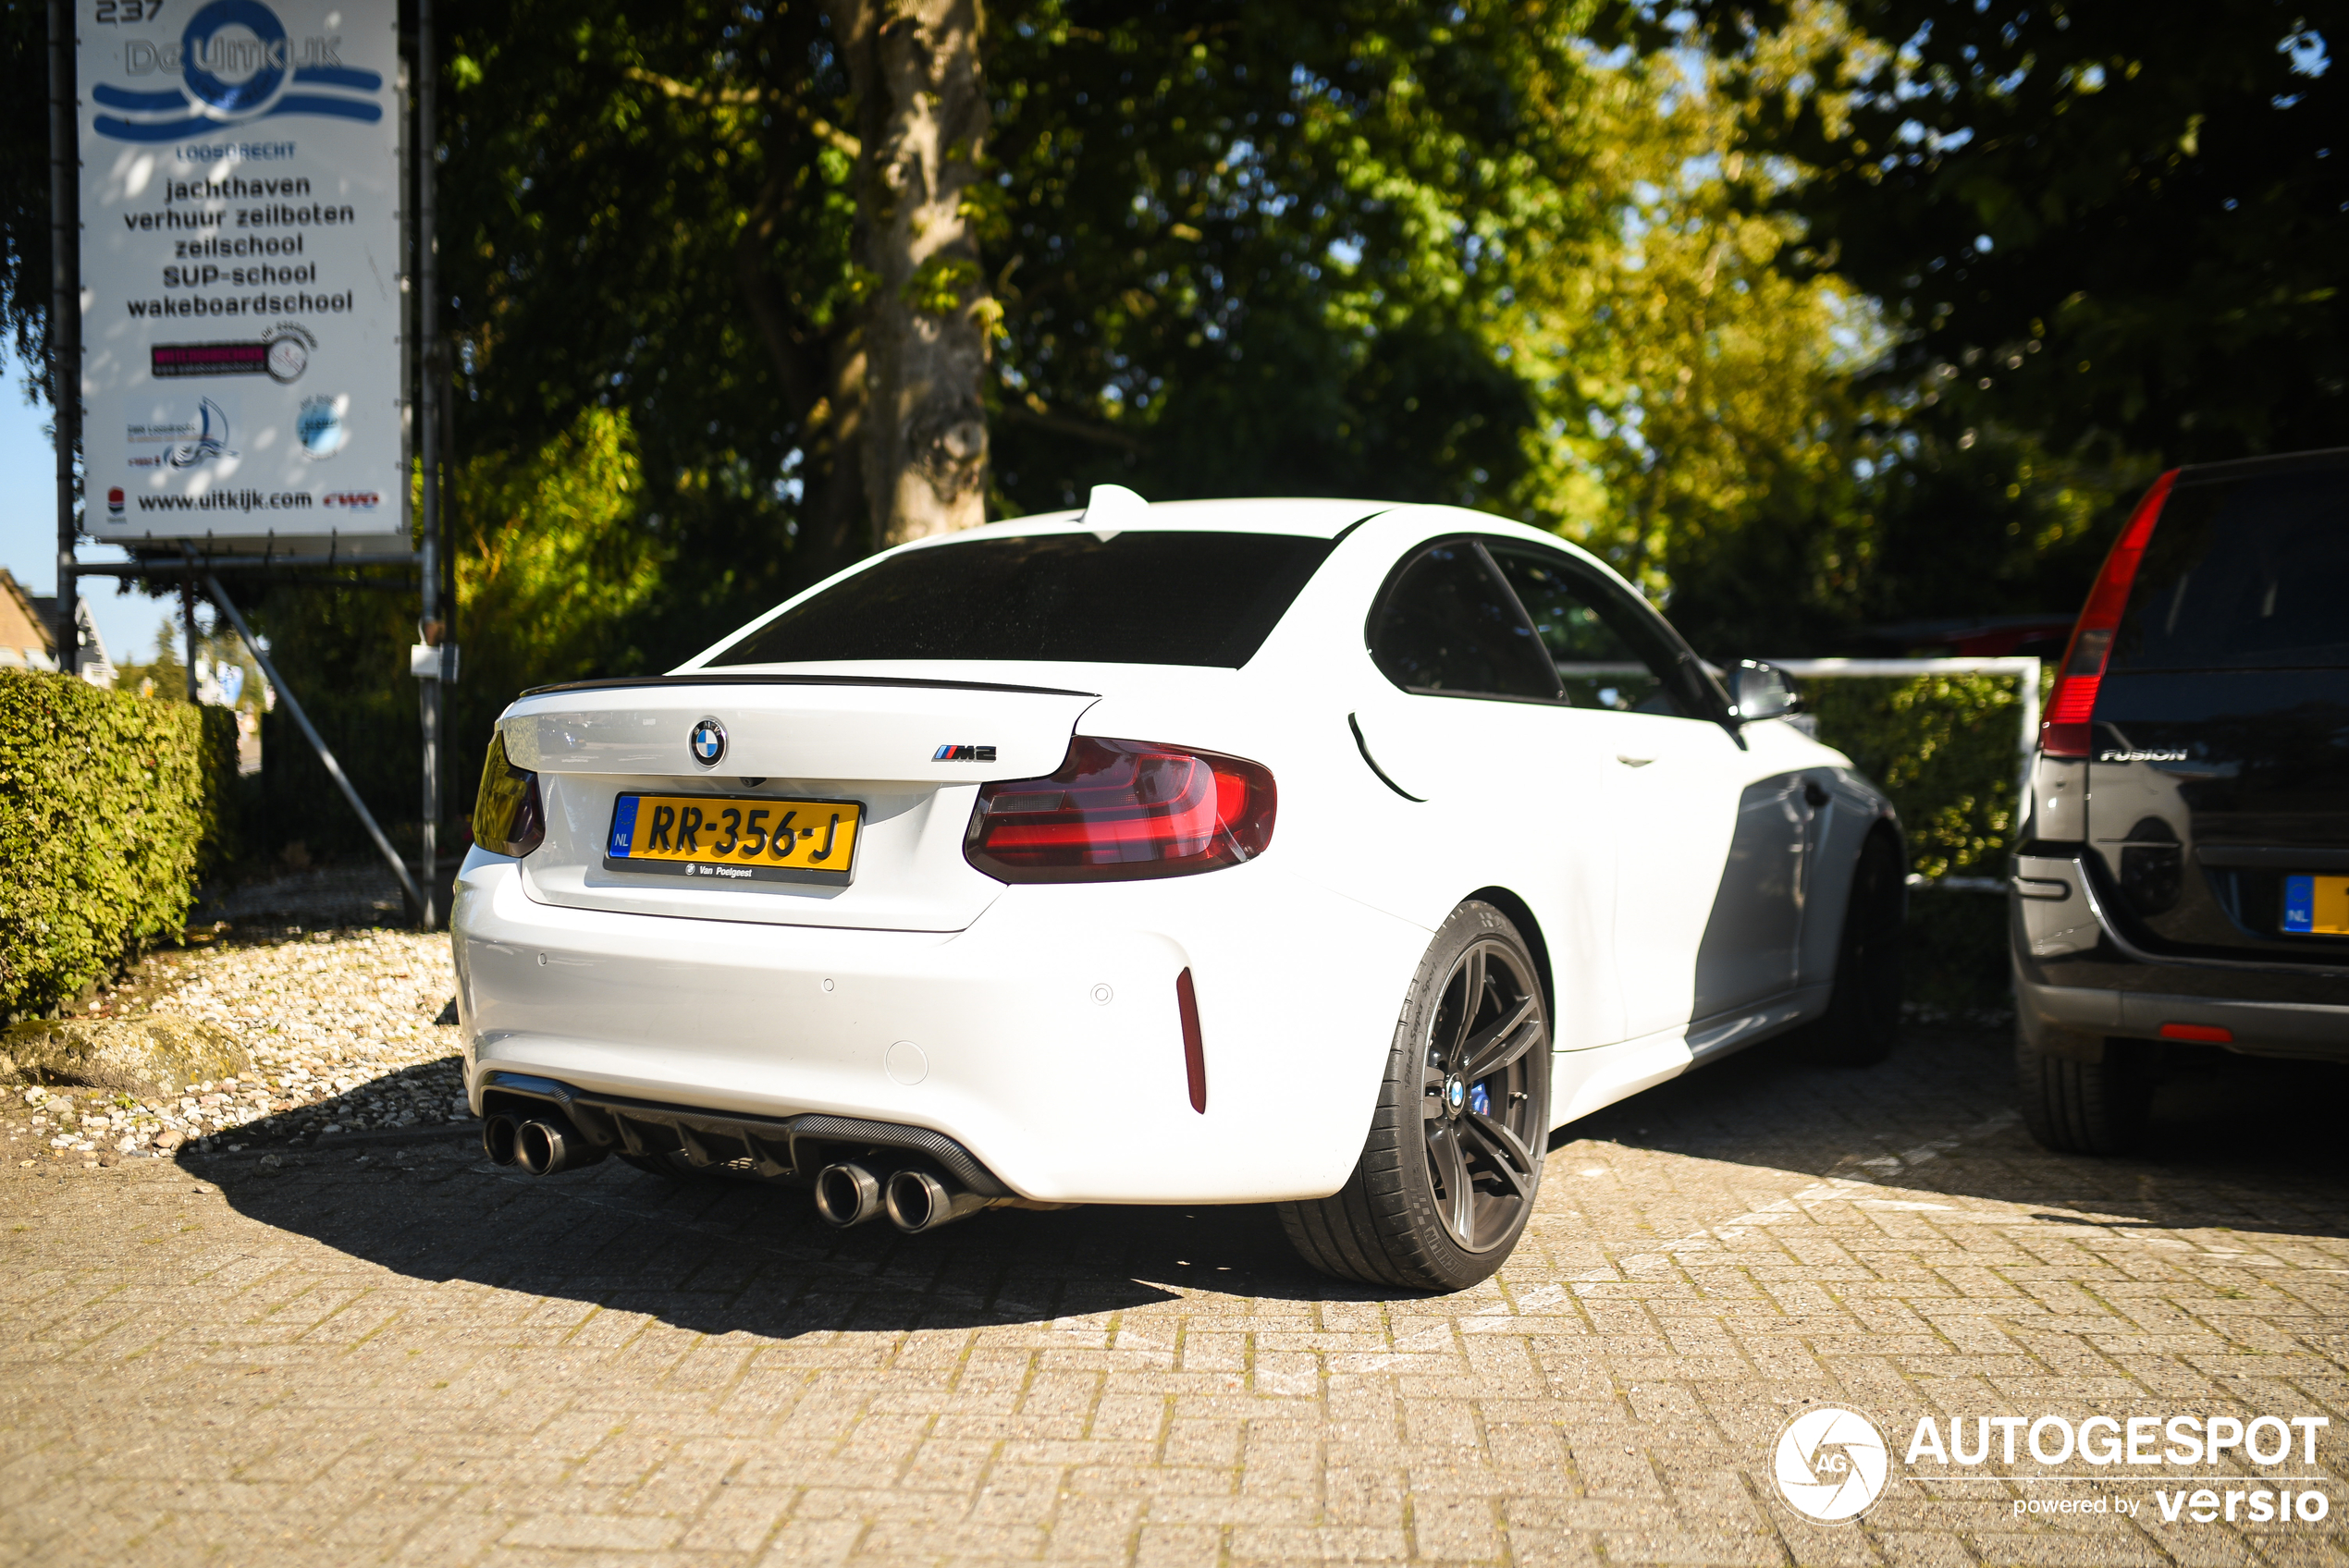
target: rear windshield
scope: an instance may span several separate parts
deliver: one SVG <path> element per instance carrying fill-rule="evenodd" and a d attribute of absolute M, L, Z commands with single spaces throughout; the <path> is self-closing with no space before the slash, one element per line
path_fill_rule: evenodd
<path fill-rule="evenodd" d="M 716 666 L 830 660 L 910 659 L 1056 661 L 1239 667 L 1251 657 L 1334 545 L 1325 539 L 1260 533 L 1152 531 L 1116 533 L 1105 540 L 1088 533 L 980 538 L 897 555 L 853 576 L 744 636 L 709 661 Z"/>
<path fill-rule="evenodd" d="M 2162 510 L 2136 578 L 2109 667 L 2117 669 L 2207 669 L 2349 666 L 2349 469 L 2333 468 L 2179 487 Z"/>

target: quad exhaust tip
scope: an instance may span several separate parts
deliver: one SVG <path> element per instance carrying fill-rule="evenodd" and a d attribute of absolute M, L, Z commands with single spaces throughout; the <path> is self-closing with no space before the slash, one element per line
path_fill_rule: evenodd
<path fill-rule="evenodd" d="M 840 1162 L 825 1167 L 817 1176 L 814 1203 L 820 1218 L 834 1228 L 846 1229 L 879 1217 L 883 1207 L 881 1182 L 868 1169 L 854 1163 Z"/>
<path fill-rule="evenodd" d="M 535 1120 L 523 1123 L 517 1132 L 515 1140 L 517 1159 L 524 1170 L 534 1175 L 545 1175 L 561 1168 L 564 1157 L 570 1150 L 562 1131 L 543 1121 Z"/>
<path fill-rule="evenodd" d="M 500 1113 L 486 1117 L 482 1126 L 481 1140 L 484 1152 L 492 1164 L 501 1167 L 512 1166 L 516 1161 L 518 1124 L 513 1117 Z"/>
<path fill-rule="evenodd" d="M 898 1170 L 883 1179 L 860 1163 L 840 1162 L 825 1167 L 817 1176 L 814 1203 L 820 1218 L 836 1228 L 845 1229 L 887 1215 L 892 1223 L 907 1234 L 922 1233 L 967 1217 L 991 1206 L 991 1199 L 954 1188 L 929 1171 L 916 1169 Z"/>
<path fill-rule="evenodd" d="M 938 1229 L 991 1206 L 990 1200 L 974 1193 L 953 1190 L 927 1170 L 909 1169 L 894 1172 L 886 1183 L 884 1201 L 891 1220 L 903 1233 L 916 1234 Z"/>
<path fill-rule="evenodd" d="M 500 1116 L 485 1122 L 484 1144 L 493 1161 L 498 1161 L 498 1132 L 495 1124 L 502 1121 L 509 1130 L 503 1135 L 504 1145 L 511 1151 L 508 1158 L 531 1174 L 540 1176 L 583 1168 L 601 1161 L 609 1151 L 593 1144 L 562 1119 L 553 1116 L 538 1117 L 518 1122 L 511 1117 Z"/>

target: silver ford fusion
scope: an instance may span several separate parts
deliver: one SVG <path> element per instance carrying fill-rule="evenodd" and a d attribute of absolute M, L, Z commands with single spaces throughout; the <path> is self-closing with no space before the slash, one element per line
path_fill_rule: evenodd
<path fill-rule="evenodd" d="M 1161 504 L 1104 485 L 1085 511 L 1017 520 L 885 551 L 790 600 L 667 675 L 532 691 L 499 718 L 453 913 L 467 1082 L 491 1158 L 546 1174 L 615 1157 L 665 1177 L 722 1172 L 806 1185 L 827 1221 L 925 1231 L 999 1204 L 1275 1202 L 1302 1256 L 1335 1276 L 1410 1288 L 1459 1289 L 1499 1268 L 1528 1220 L 1552 1130 L 1703 1062 L 1800 1026 L 1826 1058 L 1863 1063 L 1887 1050 L 1897 1021 L 1904 861 L 1889 802 L 1841 756 L 1785 721 L 1795 699 L 1776 671 L 1747 663 L 1718 680 L 1640 594 L 1593 557 L 1539 532 L 1453 508 L 1279 500 Z"/>

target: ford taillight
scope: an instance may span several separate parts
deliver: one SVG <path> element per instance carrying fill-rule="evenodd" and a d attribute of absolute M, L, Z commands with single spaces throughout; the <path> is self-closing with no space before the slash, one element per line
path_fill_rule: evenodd
<path fill-rule="evenodd" d="M 541 845 L 545 833 L 545 818 L 537 775 L 510 764 L 501 735 L 493 738 L 486 759 L 472 825 L 475 843 L 494 852 L 517 858 L 526 856 Z"/>
<path fill-rule="evenodd" d="M 2091 750 L 2091 719 L 2100 684 L 2138 568 L 2177 473 L 2173 471 L 2162 475 L 2141 500 L 2105 560 L 2079 619 L 2056 678 L 2041 731 L 2042 753 L 2058 758 L 2085 759 Z"/>
<path fill-rule="evenodd" d="M 1268 769 L 1242 759 L 1155 743 L 1076 736 L 1059 770 L 1044 778 L 988 783 L 981 789 L 965 840 L 968 863 L 990 876 L 1012 883 L 1103 881 L 1188 875 L 1239 864 L 1262 853 L 1272 837 L 1275 810 L 1274 782 Z"/>

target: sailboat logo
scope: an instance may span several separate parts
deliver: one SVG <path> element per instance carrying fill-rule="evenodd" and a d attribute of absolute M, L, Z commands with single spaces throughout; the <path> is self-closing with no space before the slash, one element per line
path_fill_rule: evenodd
<path fill-rule="evenodd" d="M 230 433 L 228 417 L 215 402 L 207 398 L 201 400 L 199 427 L 192 439 L 176 446 L 169 451 L 168 461 L 173 468 L 189 468 L 222 458 L 237 456 L 225 446 Z"/>

